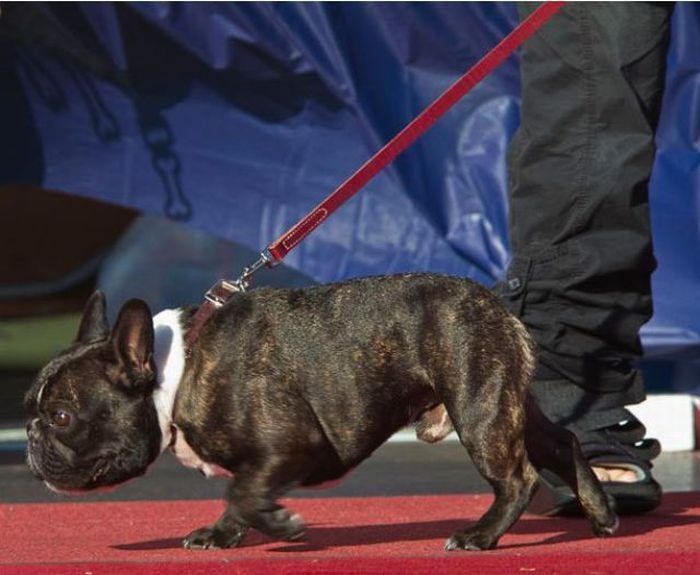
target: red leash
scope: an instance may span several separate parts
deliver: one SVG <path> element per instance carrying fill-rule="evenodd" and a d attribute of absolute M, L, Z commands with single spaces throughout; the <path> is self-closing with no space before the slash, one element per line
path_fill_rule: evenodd
<path fill-rule="evenodd" d="M 240 277 L 232 282 L 221 280 L 207 292 L 205 303 L 199 308 L 187 336 L 188 348 L 193 344 L 202 326 L 214 310 L 224 304 L 233 293 L 246 290 L 254 273 L 263 266 L 271 267 L 279 262 L 312 231 L 321 224 L 345 202 L 359 191 L 377 174 L 406 149 L 476 85 L 507 58 L 554 15 L 565 2 L 559 1 L 549 1 L 543 3 L 479 61 L 435 100 L 351 176 L 301 220 L 264 250 L 257 261 L 245 269 Z"/>

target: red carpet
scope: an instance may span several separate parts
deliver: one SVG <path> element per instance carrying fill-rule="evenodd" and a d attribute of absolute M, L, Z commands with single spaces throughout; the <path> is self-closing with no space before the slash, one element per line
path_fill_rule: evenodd
<path fill-rule="evenodd" d="M 288 507 L 303 514 L 309 527 L 306 543 L 274 542 L 252 531 L 241 548 L 222 551 L 188 551 L 180 548 L 180 539 L 193 529 L 212 522 L 223 508 L 220 502 L 207 501 L 31 504 L 0 506 L 0 570 L 2 574 L 62 575 L 66 574 L 97 575 L 152 573 L 166 575 L 185 572 L 192 575 L 230 573 L 428 573 L 435 575 L 444 573 L 591 574 L 622 573 L 687 574 L 700 572 L 700 493 L 668 494 L 661 509 L 647 516 L 623 518 L 619 533 L 611 539 L 594 539 L 585 520 L 524 516 L 502 540 L 498 550 L 485 552 L 443 552 L 442 545 L 451 532 L 479 517 L 491 499 L 489 495 L 367 498 L 288 499 Z"/>

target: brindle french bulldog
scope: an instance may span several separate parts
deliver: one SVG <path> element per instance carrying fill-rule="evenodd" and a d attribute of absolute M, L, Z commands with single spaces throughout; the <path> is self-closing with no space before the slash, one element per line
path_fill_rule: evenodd
<path fill-rule="evenodd" d="M 227 493 L 228 507 L 215 524 L 195 530 L 184 539 L 185 548 L 225 548 L 240 545 L 249 526 L 274 537 L 295 541 L 305 532 L 301 519 L 280 505 L 277 499 L 295 487 L 317 485 L 344 476 L 402 427 L 416 422 L 418 438 L 436 442 L 454 429 L 478 469 L 493 487 L 496 500 L 477 523 L 451 535 L 445 549 L 489 550 L 524 511 L 536 487 L 539 468 L 555 472 L 573 488 L 598 537 L 613 534 L 619 522 L 572 434 L 545 419 L 528 392 L 535 359 L 534 346 L 523 325 L 509 313 L 489 290 L 469 280 L 423 273 L 362 279 L 301 289 L 259 289 L 237 294 L 208 320 L 190 354 L 185 354 L 183 338 L 193 315 L 193 308 L 164 311 L 153 318 L 145 302 L 133 299 L 124 305 L 111 333 L 107 325 L 104 297 L 98 291 L 88 302 L 75 343 L 42 370 L 27 395 L 28 462 L 35 475 L 57 491 L 85 491 L 118 484 L 144 473 L 160 452 L 170 447 L 183 462 L 208 474 L 234 475 Z"/>

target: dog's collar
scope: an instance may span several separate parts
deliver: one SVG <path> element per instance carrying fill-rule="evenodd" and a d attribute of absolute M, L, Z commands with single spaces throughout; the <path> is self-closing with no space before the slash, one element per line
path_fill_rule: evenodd
<path fill-rule="evenodd" d="M 161 446 L 161 451 L 167 449 L 174 440 L 172 416 L 174 404 L 177 392 L 185 367 L 185 348 L 182 310 L 163 310 L 153 318 L 154 334 L 154 360 L 158 370 L 157 385 L 153 394 L 153 399 L 157 414 L 162 437 Z"/>
<path fill-rule="evenodd" d="M 234 281 L 230 281 L 222 279 L 217 282 L 206 292 L 204 300 L 199 306 L 189 323 L 188 328 L 184 336 L 187 356 L 190 354 L 192 349 L 195 345 L 201 330 L 213 314 L 233 297 L 234 294 L 245 292 L 251 275 L 257 269 L 267 260 L 261 260 L 255 263 L 256 269 L 246 268 L 243 275 L 239 279 Z"/>

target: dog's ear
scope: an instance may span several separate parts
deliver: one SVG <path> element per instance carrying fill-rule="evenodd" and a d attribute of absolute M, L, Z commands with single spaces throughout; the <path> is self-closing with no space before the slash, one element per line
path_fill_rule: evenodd
<path fill-rule="evenodd" d="M 121 310 L 111 335 L 111 339 L 117 358 L 119 366 L 127 377 L 122 381 L 128 386 L 138 386 L 154 382 L 155 366 L 153 360 L 154 332 L 150 310 L 144 301 L 137 299 L 132 299 L 125 303 Z"/>
<path fill-rule="evenodd" d="M 76 340 L 76 343 L 86 344 L 105 339 L 109 336 L 109 328 L 106 313 L 106 300 L 104 295 L 101 291 L 97 290 L 90 297 L 84 309 Z"/>

